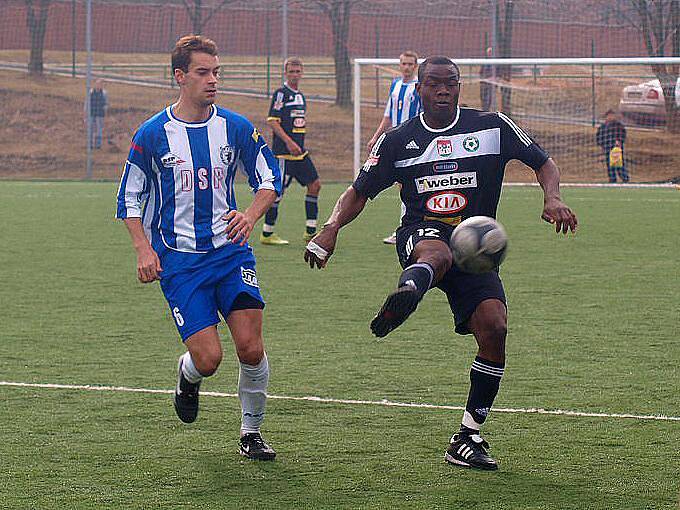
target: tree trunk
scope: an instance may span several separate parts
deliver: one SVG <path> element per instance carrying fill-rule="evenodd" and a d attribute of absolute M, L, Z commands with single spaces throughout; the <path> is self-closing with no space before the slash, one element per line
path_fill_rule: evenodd
<path fill-rule="evenodd" d="M 498 31 L 500 42 L 500 55 L 504 58 L 511 58 L 512 54 L 512 35 L 513 27 L 514 5 L 513 0 L 506 0 L 505 3 L 503 27 Z M 504 82 L 507 82 L 508 86 L 501 86 L 501 111 L 509 115 L 512 113 L 512 90 L 510 84 L 512 77 L 512 66 L 502 66 L 501 77 Z M 497 19 L 501 18 L 498 15 Z"/>
<path fill-rule="evenodd" d="M 349 24 L 351 7 L 350 0 L 337 0 L 332 3 L 328 12 L 330 19 L 332 28 L 333 36 L 335 71 L 336 89 L 336 105 L 346 108 L 351 107 L 351 89 L 352 77 L 351 68 L 347 43 L 349 36 Z"/>
<path fill-rule="evenodd" d="M 27 24 L 29 31 L 31 43 L 31 47 L 28 68 L 30 73 L 36 75 L 43 75 L 43 57 L 44 43 L 50 0 L 39 0 L 38 13 L 36 11 L 32 0 L 26 0 L 27 8 Z"/>

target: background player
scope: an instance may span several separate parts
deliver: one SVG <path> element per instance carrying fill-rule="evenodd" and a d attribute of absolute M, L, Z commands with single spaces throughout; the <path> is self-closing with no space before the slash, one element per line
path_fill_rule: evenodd
<path fill-rule="evenodd" d="M 242 411 L 240 454 L 253 459 L 273 460 L 276 452 L 260 436 L 260 426 L 264 418 L 269 368 L 262 335 L 263 301 L 258 286 L 253 253 L 247 242 L 255 224 L 281 192 L 281 177 L 276 160 L 253 125 L 244 117 L 214 105 L 219 72 L 217 49 L 212 40 L 192 35 L 179 39 L 172 54 L 172 66 L 180 91 L 179 100 L 141 125 L 134 137 L 118 193 L 117 217 L 124 220 L 137 254 L 138 279 L 145 284 L 159 280 L 179 332 L 188 350 L 179 359 L 177 384 L 174 399 L 176 413 L 184 423 L 194 422 L 198 412 L 198 394 L 202 379 L 215 373 L 223 357 L 221 342 L 217 328 L 220 312 L 229 327 L 240 363 L 238 390 Z M 243 213 L 237 209 L 233 189 L 233 179 L 238 166 L 242 166 L 255 193 L 252 203 Z"/>
<path fill-rule="evenodd" d="M 399 57 L 399 69 L 401 73 L 401 78 L 396 78 L 392 81 L 384 115 L 374 134 L 367 144 L 368 151 L 370 152 L 378 139 L 388 128 L 397 126 L 420 113 L 421 107 L 420 98 L 416 90 L 417 78 L 416 74 L 418 56 L 416 52 L 409 50 L 403 52 Z M 396 231 L 382 240 L 387 244 L 396 244 Z M 401 216 L 405 213 L 404 203 L 401 203 Z"/>
<path fill-rule="evenodd" d="M 321 186 L 317 170 L 304 145 L 306 129 L 306 99 L 298 87 L 303 74 L 303 65 L 300 57 L 289 57 L 284 62 L 284 69 L 286 80 L 283 86 L 274 92 L 267 121 L 273 132 L 273 152 L 278 157 L 282 175 L 285 176 L 284 188 L 289 186 L 293 178 L 308 189 L 305 198 L 306 229 L 303 238 L 306 242 L 316 234 L 318 214 L 318 198 Z M 280 238 L 274 231 L 280 199 L 279 197 L 266 213 L 260 240 L 265 245 L 287 245 L 288 241 Z"/>
<path fill-rule="evenodd" d="M 543 219 L 554 224 L 557 232 L 574 231 L 577 225 L 576 215 L 559 199 L 559 170 L 553 160 L 512 121 L 501 113 L 490 113 L 459 107 L 460 74 L 457 66 L 446 57 L 430 57 L 420 65 L 418 91 L 422 100 L 424 113 L 381 136 L 356 180 L 339 198 L 331 216 L 318 235 L 308 244 L 304 259 L 312 266 L 324 267 L 335 248 L 339 230 L 360 214 L 369 198 L 373 198 L 396 181 L 402 184 L 401 197 L 407 210 L 397 234 L 397 252 L 403 268 L 396 290 L 390 294 L 370 326 L 376 336 L 383 337 L 406 320 L 429 289 L 435 286 L 445 292 L 454 315 L 456 331 L 461 334 L 473 333 L 479 348 L 470 372 L 471 387 L 460 429 L 451 439 L 445 458 L 448 463 L 488 470 L 497 470 L 497 462 L 487 454 L 488 443 L 481 438 L 480 432 L 497 394 L 504 370 L 507 313 L 504 289 L 497 271 L 480 274 L 461 273 L 453 264 L 448 241 L 455 226 L 466 217 L 481 215 L 495 217 L 505 166 L 510 159 L 518 159 L 534 169 L 544 193 Z M 418 151 L 407 148 L 412 140 L 419 147 Z"/>

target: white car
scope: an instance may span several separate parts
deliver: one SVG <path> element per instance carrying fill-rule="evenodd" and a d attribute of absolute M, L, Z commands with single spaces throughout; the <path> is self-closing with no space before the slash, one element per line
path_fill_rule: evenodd
<path fill-rule="evenodd" d="M 663 94 L 659 79 L 655 79 L 636 85 L 627 86 L 623 89 L 622 96 L 619 103 L 619 110 L 624 119 L 639 123 L 650 124 L 661 123 L 665 123 L 666 113 Z M 675 89 L 675 100 L 677 105 L 680 106 L 680 78 L 679 76 Z"/>

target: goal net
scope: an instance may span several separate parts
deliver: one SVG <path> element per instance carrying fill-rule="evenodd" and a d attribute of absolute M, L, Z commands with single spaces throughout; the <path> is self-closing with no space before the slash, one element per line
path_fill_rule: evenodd
<path fill-rule="evenodd" d="M 674 141 L 678 136 L 666 130 L 666 115 L 663 92 L 650 63 L 678 63 L 679 58 L 653 60 L 648 58 L 601 59 L 462 59 L 457 61 L 461 72 L 461 91 L 459 101 L 460 106 L 504 112 L 533 137 L 553 158 L 561 169 L 563 182 L 606 183 L 609 179 L 606 163 L 608 152 L 597 143 L 596 134 L 608 111 L 624 123 L 627 132 L 624 145 L 625 167 L 632 182 L 643 183 L 669 182 L 680 177 L 680 149 Z M 391 82 L 400 76 L 397 59 L 355 59 L 354 68 L 354 132 L 354 168 L 358 169 L 367 152 L 366 145 L 383 117 Z M 506 181 L 531 181 L 532 174 L 520 162 L 511 162 L 506 171 Z M 482 65 L 491 67 L 492 71 L 483 73 L 484 78 L 479 77 Z M 483 94 L 487 94 L 486 105 L 482 105 Z M 680 106 L 680 93 L 674 98 Z"/>

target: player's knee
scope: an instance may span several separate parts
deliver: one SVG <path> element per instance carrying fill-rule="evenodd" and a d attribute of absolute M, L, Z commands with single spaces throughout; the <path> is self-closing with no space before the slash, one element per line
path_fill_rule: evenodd
<path fill-rule="evenodd" d="M 216 372 L 222 360 L 222 352 L 218 349 L 213 350 L 206 350 L 197 355 L 196 353 L 192 353 L 192 358 L 194 359 L 194 363 L 199 372 L 204 376 L 211 376 Z"/>
<path fill-rule="evenodd" d="M 243 363 L 250 365 L 258 365 L 264 356 L 264 351 L 263 347 L 262 342 L 249 342 L 244 345 L 239 346 L 237 353 L 239 360 Z"/>
<path fill-rule="evenodd" d="M 307 186 L 308 194 L 313 195 L 318 195 L 320 191 L 321 187 L 321 183 L 319 179 L 317 179 L 311 183 Z"/>

